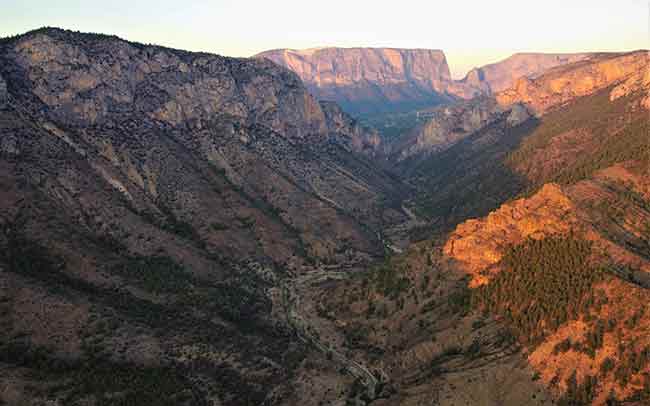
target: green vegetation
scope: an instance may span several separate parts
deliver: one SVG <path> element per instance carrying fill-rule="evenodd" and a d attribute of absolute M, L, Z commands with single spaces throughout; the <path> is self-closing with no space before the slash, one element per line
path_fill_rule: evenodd
<path fill-rule="evenodd" d="M 575 319 L 580 315 L 583 308 L 587 308 L 594 303 L 592 288 L 593 284 L 604 278 L 604 273 L 588 264 L 588 259 L 591 249 L 590 243 L 570 237 L 553 237 L 540 240 L 528 240 L 520 245 L 511 247 L 503 257 L 502 264 L 505 269 L 501 272 L 488 284 L 474 290 L 472 300 L 474 304 L 483 310 L 502 315 L 522 342 L 535 344 L 566 321 Z"/>
<path fill-rule="evenodd" d="M 646 164 L 650 164 L 650 144 L 648 141 L 648 135 L 650 132 L 650 124 L 647 117 L 637 120 L 625 126 L 623 130 L 615 136 L 608 138 L 600 144 L 598 150 L 593 154 L 581 154 L 575 162 L 555 175 L 553 181 L 560 183 L 567 184 L 573 183 L 587 178 L 597 171 L 611 166 L 618 163 L 630 160 L 634 160 Z"/>
<path fill-rule="evenodd" d="M 534 179 L 535 185 L 551 182 L 570 184 L 587 178 L 597 171 L 627 160 L 635 160 L 646 164 L 650 163 L 650 145 L 647 140 L 650 127 L 646 113 L 639 110 L 634 112 L 628 111 L 630 102 L 636 95 L 621 98 L 613 102 L 609 101 L 609 88 L 596 94 L 576 100 L 570 106 L 548 113 L 542 120 L 538 128 L 524 140 L 519 148 L 508 155 L 506 162 L 510 167 L 519 167 L 533 161 L 536 151 L 548 147 L 554 138 L 570 131 L 583 131 L 590 134 L 591 140 L 581 142 L 589 143 L 589 147 L 594 149 L 593 153 L 577 154 L 573 160 L 560 167 L 557 171 L 542 179 Z"/>
<path fill-rule="evenodd" d="M 385 296 L 396 300 L 400 295 L 411 287 L 411 283 L 408 277 L 405 276 L 405 273 L 407 265 L 401 260 L 388 260 L 373 268 L 369 277 L 371 284 L 375 291 L 379 292 Z"/>
<path fill-rule="evenodd" d="M 567 390 L 563 396 L 558 401 L 558 406 L 586 406 L 591 405 L 596 393 L 597 381 L 595 377 L 587 375 L 581 384 L 578 384 L 575 371 L 567 381 Z"/>
<path fill-rule="evenodd" d="M 116 363 L 105 359 L 65 360 L 55 358 L 45 349 L 15 342 L 0 344 L 0 361 L 17 367 L 28 368 L 34 380 L 52 380 L 59 383 L 49 388 L 47 396 L 60 398 L 64 404 L 73 404 L 89 396 L 95 397 L 97 406 L 129 406 L 149 404 L 154 405 L 203 404 L 196 390 L 189 381 L 172 368 L 162 367 L 147 367 L 125 363 Z"/>
<path fill-rule="evenodd" d="M 27 239 L 15 232 L 11 232 L 8 238 L 7 246 L 5 250 L 0 251 L 0 261 L 4 262 L 7 266 L 9 271 L 27 276 L 39 278 L 46 274 L 58 273 L 65 268 L 65 264 L 63 260 L 50 254 L 46 249 L 36 242 Z"/>
<path fill-rule="evenodd" d="M 360 124 L 363 126 L 377 129 L 384 140 L 389 141 L 395 141 L 414 129 L 414 128 L 427 122 L 431 118 L 431 113 L 437 106 L 432 107 L 403 112 L 378 114 L 359 118 Z"/>
<path fill-rule="evenodd" d="M 184 268 L 166 256 L 151 256 L 149 257 L 133 257 L 112 268 L 113 272 L 126 278 L 136 281 L 139 286 L 148 291 L 155 293 L 176 293 L 185 290 L 190 284 L 192 277 Z"/>

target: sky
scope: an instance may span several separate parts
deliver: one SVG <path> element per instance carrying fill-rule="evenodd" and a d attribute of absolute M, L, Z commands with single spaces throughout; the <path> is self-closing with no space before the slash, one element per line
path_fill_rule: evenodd
<path fill-rule="evenodd" d="M 551 52 L 618 51 L 650 48 L 648 29 L 650 19 L 648 0 L 481 0 L 426 1 L 406 0 L 321 0 L 317 2 L 294 0 L 55 0 L 0 0 L 0 36 L 14 35 L 44 26 L 52 26 L 88 32 L 113 34 L 129 40 L 230 56 L 251 56 L 264 50 L 279 48 L 301 49 L 321 46 L 424 48 L 444 50 L 454 77 L 458 78 L 474 67 L 496 62 L 516 52 Z"/>

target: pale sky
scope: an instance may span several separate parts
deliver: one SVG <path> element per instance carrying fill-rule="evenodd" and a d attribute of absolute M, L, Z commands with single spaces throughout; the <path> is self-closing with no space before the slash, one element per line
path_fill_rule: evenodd
<path fill-rule="evenodd" d="M 43 26 L 54 26 L 82 31 L 114 34 L 129 40 L 231 56 L 251 56 L 264 50 L 279 48 L 297 49 L 324 46 L 426 48 L 445 50 L 454 77 L 462 77 L 470 68 L 498 61 L 516 52 L 553 52 L 618 51 L 648 48 L 649 0 L 481 0 L 424 1 L 406 0 L 321 0 L 317 2 L 294 0 L 156 0 L 0 0 L 0 36 L 18 34 Z"/>

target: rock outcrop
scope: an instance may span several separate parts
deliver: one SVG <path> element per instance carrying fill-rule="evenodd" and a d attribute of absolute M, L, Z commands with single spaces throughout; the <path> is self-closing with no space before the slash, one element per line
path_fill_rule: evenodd
<path fill-rule="evenodd" d="M 446 106 L 435 109 L 429 113 L 425 122 L 401 137 L 397 142 L 390 146 L 390 157 L 398 162 L 412 159 L 419 160 L 431 155 L 445 150 L 479 130 L 486 127 L 504 117 L 507 127 L 514 127 L 528 120 L 532 116 L 523 104 L 516 104 L 509 106 L 500 106 L 494 98 L 483 96 L 467 101 L 462 101 Z"/>
<path fill-rule="evenodd" d="M 377 131 L 370 128 L 365 128 L 349 115 L 342 110 L 335 102 L 321 101 L 320 104 L 325 115 L 328 129 L 332 135 L 338 139 L 343 144 L 348 145 L 351 150 L 362 153 L 372 155 L 380 151 L 381 139 Z"/>
<path fill-rule="evenodd" d="M 410 109 L 432 105 L 443 100 L 451 78 L 445 55 L 442 51 L 421 49 L 365 48 L 319 48 L 304 50 L 290 50 L 286 49 L 267 51 L 256 55 L 257 58 L 266 58 L 297 73 L 312 93 L 319 99 L 335 101 L 348 111 L 355 114 L 376 113 Z"/>
<path fill-rule="evenodd" d="M 498 263 L 501 259 L 506 247 L 518 244 L 527 238 L 541 239 L 556 234 L 566 234 L 579 224 L 575 215 L 575 206 L 558 185 L 548 184 L 532 197 L 528 199 L 522 199 L 506 204 L 482 219 L 473 219 L 460 224 L 452 234 L 445 245 L 443 253 L 461 262 L 464 270 L 473 277 L 471 284 L 472 288 L 488 281 L 490 267 Z"/>

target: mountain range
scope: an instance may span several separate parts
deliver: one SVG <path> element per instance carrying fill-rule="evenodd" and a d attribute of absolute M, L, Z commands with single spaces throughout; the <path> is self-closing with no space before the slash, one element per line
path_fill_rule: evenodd
<path fill-rule="evenodd" d="M 268 59 L 295 72 L 317 98 L 337 102 L 345 110 L 354 115 L 373 115 L 381 113 L 406 111 L 434 106 L 455 99 L 470 99 L 478 95 L 488 95 L 510 88 L 520 76 L 532 78 L 551 68 L 588 59 L 594 54 L 552 54 L 530 53 L 516 54 L 502 61 L 471 70 L 463 80 L 452 80 L 447 60 L 442 50 L 383 48 L 317 48 L 304 50 L 281 49 L 262 52 L 254 57 Z"/>

